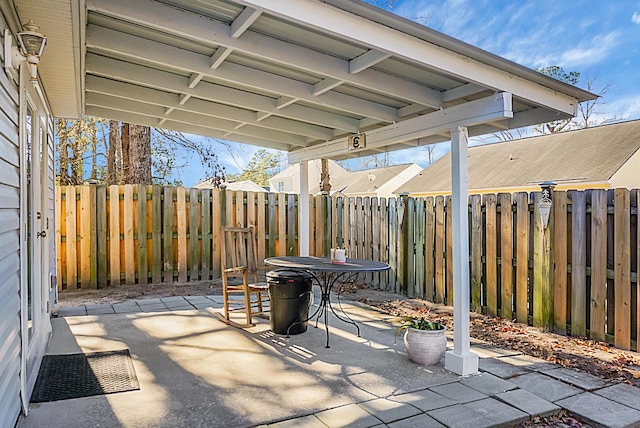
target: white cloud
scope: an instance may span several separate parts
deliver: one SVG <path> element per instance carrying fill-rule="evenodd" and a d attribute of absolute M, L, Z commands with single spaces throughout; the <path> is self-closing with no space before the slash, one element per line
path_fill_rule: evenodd
<path fill-rule="evenodd" d="M 607 112 L 603 116 L 607 119 L 615 118 L 621 120 L 633 120 L 640 119 L 640 94 L 633 95 L 621 98 L 607 104 L 606 107 Z"/>
<path fill-rule="evenodd" d="M 562 54 L 559 64 L 565 66 L 575 67 L 579 65 L 585 65 L 597 63 L 601 61 L 611 52 L 618 41 L 619 34 L 616 31 L 605 35 L 598 35 L 574 48 L 567 51 Z"/>
<path fill-rule="evenodd" d="M 631 19 L 633 23 L 640 25 L 640 13 L 636 12 L 634 12 Z"/>
<path fill-rule="evenodd" d="M 577 42 L 571 45 L 563 41 L 563 34 L 549 36 L 551 30 L 545 26 L 536 31 L 526 35 L 526 37 L 515 37 L 502 55 L 518 63 L 534 68 L 556 65 L 571 70 L 576 70 L 588 66 L 605 62 L 620 42 L 620 33 L 616 31 L 605 34 L 598 34 Z M 555 29 L 561 34 L 565 29 Z"/>

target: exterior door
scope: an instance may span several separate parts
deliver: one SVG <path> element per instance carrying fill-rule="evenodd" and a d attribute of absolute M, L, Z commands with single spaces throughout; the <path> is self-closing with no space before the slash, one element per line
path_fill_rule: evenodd
<path fill-rule="evenodd" d="M 43 107 L 44 103 L 29 78 L 26 67 L 22 66 L 20 75 L 20 94 L 21 98 L 20 119 L 21 165 L 20 195 L 21 201 L 21 270 L 22 274 L 21 287 L 22 363 L 21 375 L 23 407 L 26 413 L 30 396 L 36 381 L 38 369 L 45 350 L 50 330 L 50 322 L 48 316 L 49 309 L 47 302 L 48 282 L 43 265 L 47 242 L 47 227 L 45 220 L 43 191 L 46 187 L 46 175 L 42 168 L 47 165 L 46 146 L 46 115 Z"/>

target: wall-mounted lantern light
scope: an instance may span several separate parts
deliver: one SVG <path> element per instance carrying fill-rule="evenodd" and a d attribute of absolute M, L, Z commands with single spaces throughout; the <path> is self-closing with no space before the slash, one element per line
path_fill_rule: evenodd
<path fill-rule="evenodd" d="M 556 184 L 552 182 L 544 182 L 539 184 L 542 190 L 541 198 L 539 204 L 539 213 L 544 229 L 546 229 L 548 225 L 549 220 L 552 207 L 552 200 L 553 190 Z"/>
<path fill-rule="evenodd" d="M 29 67 L 30 81 L 37 84 L 37 67 L 46 44 L 46 38 L 43 34 L 39 32 L 39 28 L 31 21 L 23 26 L 25 30 L 16 34 L 18 46 L 13 45 L 13 38 L 9 30 L 5 30 L 4 37 L 4 45 L 5 69 L 13 69 L 17 70 L 22 61 L 26 61 Z"/>

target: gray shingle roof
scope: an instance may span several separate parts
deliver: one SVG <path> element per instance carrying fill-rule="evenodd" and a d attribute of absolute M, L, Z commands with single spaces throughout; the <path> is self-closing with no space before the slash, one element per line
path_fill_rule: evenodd
<path fill-rule="evenodd" d="M 472 147 L 468 151 L 469 189 L 491 189 L 495 188 L 529 186 L 546 181 L 553 181 L 559 184 L 576 182 L 607 182 L 640 147 L 640 121 L 630 121 L 556 134 Z M 395 191 L 414 193 L 451 191 L 451 159 L 448 153 Z"/>

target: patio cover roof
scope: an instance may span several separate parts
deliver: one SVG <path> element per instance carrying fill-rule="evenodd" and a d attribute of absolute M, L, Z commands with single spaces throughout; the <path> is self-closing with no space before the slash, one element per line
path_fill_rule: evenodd
<path fill-rule="evenodd" d="M 14 0 L 20 22 L 34 21 L 49 40 L 39 70 L 54 116 L 74 118 L 86 114 L 289 151 L 291 162 L 322 157 L 337 159 L 360 156 L 450 140 L 449 129 L 453 123 L 467 126 L 471 136 L 573 116 L 580 101 L 595 98 L 592 94 L 563 83 L 368 4 L 355 0 L 27 0 Z M 367 134 L 367 148 L 356 151 L 347 150 L 346 137 L 363 131 Z"/>

